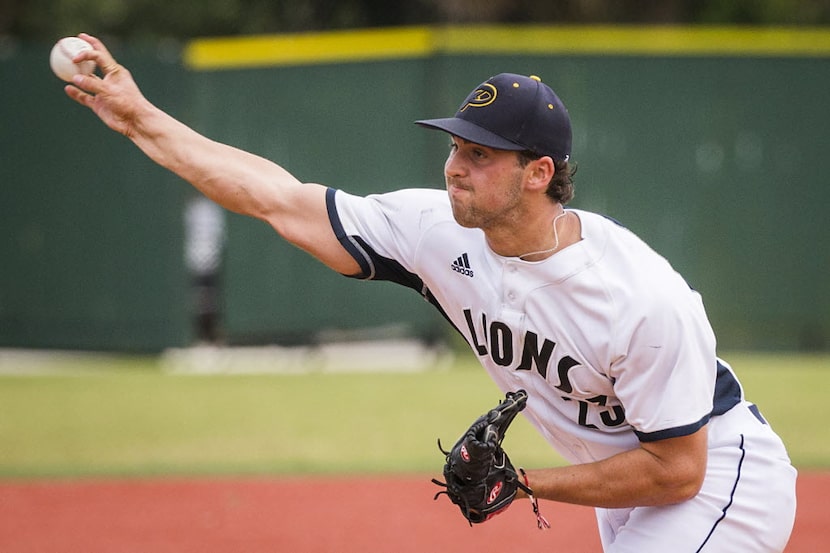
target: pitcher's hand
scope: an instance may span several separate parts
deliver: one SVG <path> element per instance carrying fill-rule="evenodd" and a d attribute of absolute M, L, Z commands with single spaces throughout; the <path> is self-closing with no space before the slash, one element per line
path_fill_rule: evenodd
<path fill-rule="evenodd" d="M 77 36 L 90 44 L 94 49 L 81 52 L 74 59 L 75 63 L 87 60 L 95 61 L 100 74 L 78 75 L 73 78 L 73 83 L 65 87 L 66 94 L 80 104 L 89 108 L 110 128 L 128 137 L 133 137 L 141 111 L 152 107 L 142 94 L 129 71 L 118 63 L 100 40 L 88 34 L 82 33 Z"/>

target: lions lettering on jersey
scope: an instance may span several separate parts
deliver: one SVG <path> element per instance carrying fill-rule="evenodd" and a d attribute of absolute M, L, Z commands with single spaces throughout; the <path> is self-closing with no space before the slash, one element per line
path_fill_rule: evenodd
<path fill-rule="evenodd" d="M 603 426 L 609 428 L 622 425 L 626 421 L 624 408 L 618 404 L 609 405 L 609 396 L 601 394 L 592 394 L 588 397 L 576 394 L 571 371 L 581 364 L 569 355 L 564 355 L 555 363 L 558 381 L 553 387 L 560 391 L 565 401 L 577 401 L 578 408 L 577 423 L 583 427 L 597 429 L 597 425 L 589 421 L 589 411 L 593 411 Z M 517 360 L 513 345 L 514 331 L 506 324 L 497 320 L 488 321 L 485 313 L 480 314 L 484 336 L 479 336 L 474 323 L 472 310 L 468 308 L 463 310 L 470 334 L 472 348 L 481 356 L 489 356 L 498 366 L 509 367 Z M 544 379 L 548 380 L 548 368 L 551 364 L 556 343 L 531 331 L 527 331 L 524 335 L 521 358 L 516 370 L 521 371 L 535 370 Z"/>

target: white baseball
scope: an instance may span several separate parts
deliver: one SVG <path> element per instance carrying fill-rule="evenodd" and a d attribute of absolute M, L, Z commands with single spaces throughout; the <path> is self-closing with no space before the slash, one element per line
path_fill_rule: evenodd
<path fill-rule="evenodd" d="M 88 60 L 77 64 L 72 61 L 77 54 L 84 50 L 91 50 L 92 46 L 82 39 L 75 37 L 66 37 L 59 40 L 52 49 L 50 55 L 50 66 L 54 73 L 61 79 L 70 83 L 74 75 L 79 74 L 90 74 L 94 72 L 96 66 L 95 62 Z"/>

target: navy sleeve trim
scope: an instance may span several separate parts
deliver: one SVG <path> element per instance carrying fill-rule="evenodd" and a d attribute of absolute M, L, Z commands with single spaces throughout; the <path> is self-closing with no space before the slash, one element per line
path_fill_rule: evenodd
<path fill-rule="evenodd" d="M 694 423 L 678 427 L 647 433 L 634 430 L 635 435 L 637 436 L 640 442 L 651 442 L 690 435 L 696 432 L 708 423 L 711 415 L 706 415 L 698 421 Z"/>
<path fill-rule="evenodd" d="M 692 434 L 707 424 L 711 417 L 721 415 L 727 412 L 733 407 L 742 401 L 742 388 L 732 372 L 727 365 L 717 360 L 717 370 L 712 412 L 697 422 L 689 425 L 648 433 L 634 431 L 641 442 L 649 442 Z"/>
<path fill-rule="evenodd" d="M 359 264 L 361 271 L 356 274 L 347 276 L 358 279 L 375 279 L 375 269 L 370 256 L 354 239 L 346 234 L 336 208 L 335 196 L 336 190 L 332 188 L 328 188 L 326 192 L 326 203 L 329 220 L 336 237 L 343 247 L 355 260 Z"/>

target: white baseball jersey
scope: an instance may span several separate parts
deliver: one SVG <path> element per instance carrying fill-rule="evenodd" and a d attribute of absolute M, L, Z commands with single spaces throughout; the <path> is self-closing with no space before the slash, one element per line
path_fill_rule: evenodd
<path fill-rule="evenodd" d="M 363 277 L 394 280 L 417 289 L 438 307 L 466 339 L 494 381 L 504 392 L 524 388 L 530 393 L 525 415 L 554 447 L 571 462 L 595 461 L 635 447 L 639 441 L 691 434 L 707 422 L 713 408 L 718 363 L 715 354 L 715 340 L 699 297 L 665 261 L 628 230 L 603 216 L 571 209 L 581 220 L 582 240 L 546 259 L 537 263 L 499 256 L 488 248 L 482 230 L 461 228 L 453 219 L 446 192 L 435 190 L 409 190 L 363 198 L 336 193 L 337 232 L 364 267 Z M 720 376 L 730 394 L 721 401 L 723 411 L 740 401 L 740 388 L 731 372 L 723 369 Z"/>
<path fill-rule="evenodd" d="M 524 414 L 555 449 L 573 463 L 594 462 L 637 447 L 639 442 L 689 435 L 708 423 L 710 448 L 706 481 L 696 500 L 687 502 L 671 524 L 665 508 L 597 509 L 600 532 L 605 550 L 619 552 L 679 551 L 677 543 L 695 543 L 698 551 L 781 551 L 794 522 L 794 472 L 782 443 L 753 406 L 744 401 L 742 389 L 730 367 L 715 356 L 716 343 L 700 297 L 665 260 L 631 232 L 604 216 L 573 209 L 581 224 L 581 240 L 543 261 L 533 262 L 497 255 L 488 247 L 482 230 L 463 228 L 455 222 L 445 190 L 411 189 L 363 198 L 329 188 L 326 201 L 333 232 L 362 268 L 357 278 L 393 281 L 417 290 L 443 314 L 465 338 L 493 380 L 505 392 L 523 388 L 530 394 Z M 776 519 L 756 517 L 760 505 Z M 637 532 L 623 532 L 627 524 L 637 524 Z M 772 478 L 780 486 L 777 494 L 768 485 Z"/>

